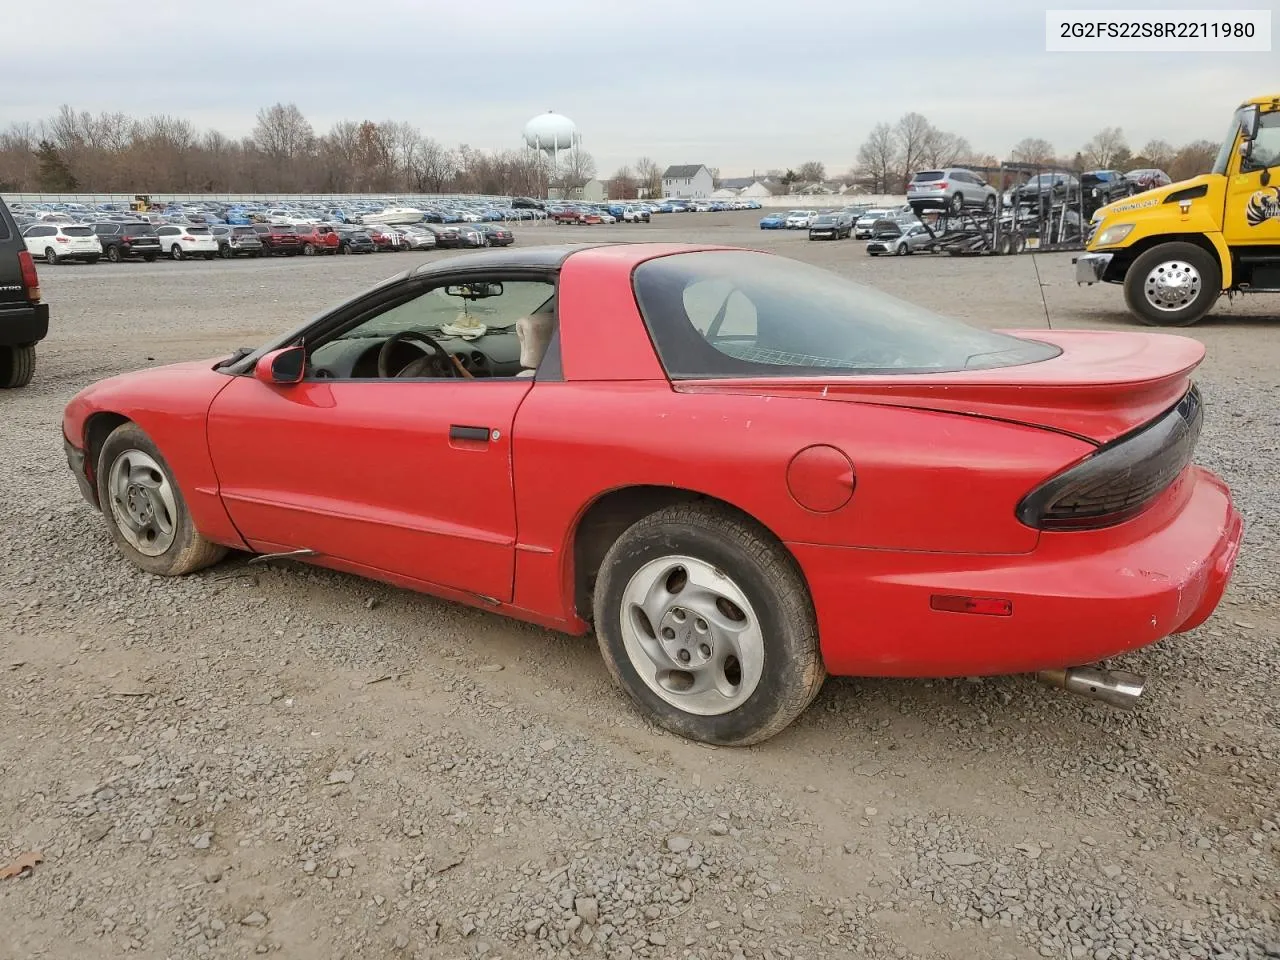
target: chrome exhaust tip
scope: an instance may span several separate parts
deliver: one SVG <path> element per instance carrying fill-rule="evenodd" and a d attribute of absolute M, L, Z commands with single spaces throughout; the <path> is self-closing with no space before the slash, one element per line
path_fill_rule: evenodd
<path fill-rule="evenodd" d="M 1128 709 L 1134 706 L 1145 690 L 1145 677 L 1124 671 L 1113 671 L 1084 666 L 1070 668 L 1038 671 L 1037 676 L 1042 682 L 1088 698 L 1097 700 L 1119 707 Z"/>

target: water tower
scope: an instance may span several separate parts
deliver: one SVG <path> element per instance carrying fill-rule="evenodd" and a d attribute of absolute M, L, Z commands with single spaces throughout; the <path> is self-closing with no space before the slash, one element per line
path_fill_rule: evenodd
<path fill-rule="evenodd" d="M 580 143 L 581 139 L 574 122 L 568 118 L 552 111 L 548 111 L 531 119 L 524 127 L 523 136 L 528 149 L 540 151 L 549 157 L 551 164 L 550 180 L 554 183 L 558 174 L 558 156 L 561 151 L 570 150 Z"/>

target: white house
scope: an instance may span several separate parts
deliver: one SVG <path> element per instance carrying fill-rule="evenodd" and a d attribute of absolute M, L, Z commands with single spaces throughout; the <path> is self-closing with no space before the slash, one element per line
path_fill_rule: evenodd
<path fill-rule="evenodd" d="M 713 191 L 714 185 L 712 176 L 706 165 L 679 165 L 668 167 L 663 174 L 663 197 L 668 198 L 709 198 Z"/>

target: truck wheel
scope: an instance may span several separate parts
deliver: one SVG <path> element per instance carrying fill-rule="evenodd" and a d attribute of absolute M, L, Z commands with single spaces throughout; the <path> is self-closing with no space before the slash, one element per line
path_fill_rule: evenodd
<path fill-rule="evenodd" d="M 27 386 L 33 378 L 35 366 L 36 351 L 34 344 L 0 347 L 0 388 L 18 388 Z"/>
<path fill-rule="evenodd" d="M 1221 293 L 1221 271 L 1216 258 L 1199 246 L 1186 242 L 1170 242 L 1158 245 L 1138 256 L 1130 266 L 1125 276 L 1124 287 L 1126 303 L 1136 318 L 1144 324 L 1160 326 L 1189 326 L 1201 319 L 1212 307 Z"/>
<path fill-rule="evenodd" d="M 96 471 L 98 496 L 110 535 L 126 558 L 141 569 L 156 575 L 175 576 L 189 573 L 214 564 L 226 554 L 227 548 L 204 539 L 195 528 L 181 492 L 173 478 L 171 470 L 153 441 L 133 422 L 119 425 L 108 437 L 101 448 Z"/>
<path fill-rule="evenodd" d="M 775 539 L 733 511 L 701 504 L 679 504 L 658 511 L 634 523 L 616 541 L 603 559 L 594 591 L 594 624 L 602 655 L 615 682 L 659 725 L 689 739 L 724 745 L 747 745 L 768 739 L 789 725 L 813 701 L 825 678 L 812 602 L 796 562 Z"/>

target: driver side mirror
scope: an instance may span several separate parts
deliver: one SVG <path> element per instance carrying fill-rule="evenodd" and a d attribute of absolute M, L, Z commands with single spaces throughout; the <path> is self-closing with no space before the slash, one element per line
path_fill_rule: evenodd
<path fill-rule="evenodd" d="M 305 348 L 299 345 L 277 349 L 266 354 L 257 361 L 254 368 L 254 377 L 261 382 L 274 385 L 299 383 L 303 378 L 305 371 Z"/>
<path fill-rule="evenodd" d="M 1260 125 L 1260 108 L 1256 103 L 1244 108 L 1241 115 L 1240 128 L 1244 141 L 1250 143 L 1256 139 Z"/>

